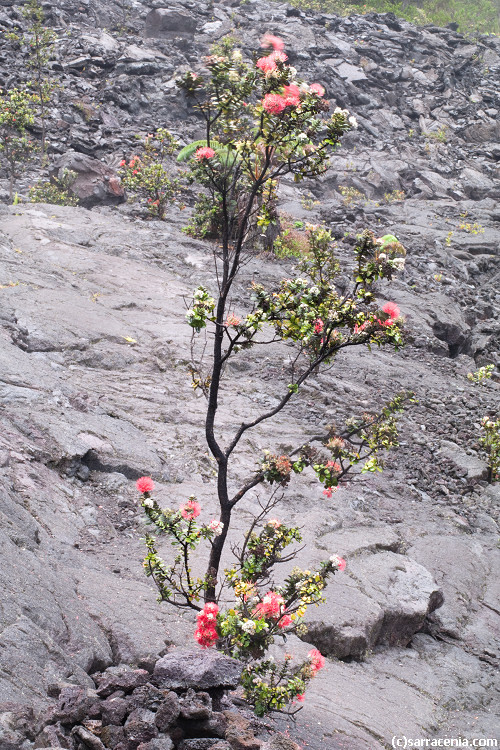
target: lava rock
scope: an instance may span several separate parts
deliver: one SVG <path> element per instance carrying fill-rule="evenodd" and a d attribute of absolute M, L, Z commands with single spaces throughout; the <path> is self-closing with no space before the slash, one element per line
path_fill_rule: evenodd
<path fill-rule="evenodd" d="M 161 704 L 156 712 L 155 721 L 157 728 L 161 731 L 165 731 L 177 721 L 180 713 L 180 706 L 179 699 L 175 692 L 170 692 L 165 695 Z"/>
<path fill-rule="evenodd" d="M 75 172 L 77 176 L 70 189 L 71 193 L 78 198 L 81 206 L 88 208 L 98 205 L 118 205 L 125 201 L 124 190 L 115 172 L 108 166 L 88 155 L 68 151 L 53 164 L 52 173 L 60 179 L 63 175 L 64 170 L 69 170 Z"/>
<path fill-rule="evenodd" d="M 237 687 L 244 666 L 234 659 L 222 655 L 217 652 L 197 652 L 186 650 L 178 650 L 173 653 L 166 655 L 156 662 L 152 678 L 152 682 L 159 687 L 163 687 L 175 690 L 184 689 L 205 690 L 222 687 L 229 689 L 233 689 Z"/>
<path fill-rule="evenodd" d="M 124 726 L 126 736 L 130 744 L 136 743 L 137 745 L 157 737 L 158 733 L 155 723 L 155 713 L 146 709 L 135 709 L 128 717 Z"/>
<path fill-rule="evenodd" d="M 180 712 L 182 718 L 188 720 L 198 720 L 209 719 L 212 713 L 212 703 L 210 695 L 204 692 L 196 692 L 190 688 L 181 700 Z"/>
<path fill-rule="evenodd" d="M 134 670 L 128 667 L 122 666 L 108 668 L 103 674 L 94 676 L 94 678 L 98 684 L 97 693 L 101 698 L 106 698 L 119 689 L 126 692 L 130 692 L 139 687 L 145 685 L 149 677 L 148 671 L 141 669 Z"/>

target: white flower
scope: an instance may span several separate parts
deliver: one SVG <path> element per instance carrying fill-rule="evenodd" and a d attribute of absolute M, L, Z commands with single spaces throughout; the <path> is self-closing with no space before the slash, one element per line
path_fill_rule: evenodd
<path fill-rule="evenodd" d="M 242 630 L 246 633 L 251 634 L 255 632 L 256 628 L 256 623 L 252 620 L 248 620 L 242 624 Z"/>
<path fill-rule="evenodd" d="M 221 535 L 224 527 L 224 524 L 216 519 L 212 519 L 208 525 L 208 528 L 213 531 L 216 536 L 217 536 Z"/>
<path fill-rule="evenodd" d="M 398 270 L 404 270 L 405 264 L 405 259 L 403 258 L 397 258 L 392 261 L 392 266 Z"/>
<path fill-rule="evenodd" d="M 143 506 L 149 508 L 153 508 L 154 506 L 154 502 L 152 498 L 146 498 L 143 502 Z"/>
<path fill-rule="evenodd" d="M 358 127 L 358 123 L 355 117 L 354 116 L 350 116 L 348 119 L 348 121 L 354 129 L 357 129 Z"/>

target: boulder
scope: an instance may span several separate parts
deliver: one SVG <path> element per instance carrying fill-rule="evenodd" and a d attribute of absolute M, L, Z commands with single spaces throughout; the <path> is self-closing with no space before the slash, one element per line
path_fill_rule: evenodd
<path fill-rule="evenodd" d="M 81 206 L 88 208 L 100 205 L 109 205 L 114 206 L 124 202 L 125 198 L 124 190 L 115 171 L 105 164 L 87 155 L 70 150 L 55 162 L 51 171 L 51 175 L 61 178 L 64 170 L 74 171 L 77 176 L 70 189 L 71 193 L 78 198 Z"/>
<path fill-rule="evenodd" d="M 242 663 L 213 651 L 198 652 L 186 650 L 177 650 L 166 655 L 157 661 L 153 673 L 152 682 L 159 687 L 173 690 L 193 688 L 195 690 L 207 690 L 215 688 L 222 688 L 233 689 L 237 687 L 243 667 Z"/>
<path fill-rule="evenodd" d="M 164 8 L 159 8 L 149 12 L 146 18 L 145 33 L 146 38 L 169 38 L 180 35 L 193 35 L 197 27 L 197 20 L 193 14 L 188 13 L 177 10 Z"/>

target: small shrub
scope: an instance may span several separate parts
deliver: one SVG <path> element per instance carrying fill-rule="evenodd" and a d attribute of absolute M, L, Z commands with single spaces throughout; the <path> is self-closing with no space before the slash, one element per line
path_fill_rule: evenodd
<path fill-rule="evenodd" d="M 29 198 L 31 203 L 45 203 L 57 205 L 75 206 L 79 203 L 79 199 L 75 196 L 71 194 L 70 190 L 77 177 L 77 173 L 71 170 L 64 169 L 60 178 L 55 177 L 48 181 L 41 181 L 29 189 Z"/>
<path fill-rule="evenodd" d="M 339 186 L 339 191 L 343 198 L 343 202 L 345 206 L 350 206 L 358 204 L 362 202 L 366 202 L 366 195 L 360 191 L 353 187 L 343 186 Z"/>
<path fill-rule="evenodd" d="M 437 131 L 433 131 L 423 132 L 423 136 L 428 140 L 432 140 L 436 141 L 440 143 L 446 143 L 448 139 L 446 126 L 441 126 Z"/>
<path fill-rule="evenodd" d="M 167 206 L 175 200 L 181 189 L 179 179 L 170 177 L 170 171 L 167 167 L 167 159 L 174 153 L 179 145 L 173 135 L 163 128 L 159 128 L 155 134 L 148 134 L 142 140 L 141 155 L 132 155 L 128 160 L 123 159 L 120 164 L 120 175 L 124 186 L 131 195 L 132 200 L 138 199 L 147 210 L 148 214 L 152 217 L 164 220 Z"/>
<path fill-rule="evenodd" d="M 27 129 L 34 123 L 33 106 L 33 97 L 28 91 L 14 88 L 0 95 L 0 158 L 4 163 L 9 179 L 9 189 L 10 199 L 13 200 L 13 193 L 14 179 L 20 175 L 24 164 L 29 159 L 36 148 L 35 143 L 27 136 Z"/>
<path fill-rule="evenodd" d="M 387 203 L 391 203 L 405 200 L 405 192 L 402 190 L 394 190 L 384 194 L 384 199 Z"/>
<path fill-rule="evenodd" d="M 491 378 L 495 368 L 494 364 L 489 364 L 482 367 L 477 370 L 478 371 L 468 373 L 467 377 L 469 381 L 470 381 L 476 384 L 480 384 L 484 385 Z"/>
<path fill-rule="evenodd" d="M 479 441 L 487 456 L 488 466 L 488 480 L 491 484 L 500 480 L 500 418 L 495 420 L 485 416 L 481 421 L 481 425 L 484 432 Z"/>
<path fill-rule="evenodd" d="M 281 215 L 280 220 L 281 229 L 280 233 L 273 244 L 273 252 L 278 258 L 295 257 L 300 257 L 306 254 L 310 248 L 308 237 L 306 232 L 304 223 L 299 221 L 295 221 L 290 217 Z"/>

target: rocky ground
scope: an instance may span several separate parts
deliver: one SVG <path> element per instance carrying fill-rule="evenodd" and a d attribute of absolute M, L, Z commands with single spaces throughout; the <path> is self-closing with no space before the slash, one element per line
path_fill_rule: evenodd
<path fill-rule="evenodd" d="M 151 671 L 159 657 L 192 639 L 193 621 L 159 604 L 141 569 L 143 525 L 133 480 L 144 473 L 154 476 L 163 502 L 174 506 L 195 493 L 209 513 L 214 511 L 213 470 L 203 438 L 204 398 L 193 392 L 187 371 L 190 339 L 184 316 L 193 284 L 213 285 L 212 256 L 206 245 L 181 233 L 189 210 L 170 209 L 166 222 L 144 222 L 123 200 L 114 168 L 134 147 L 134 134 L 165 124 L 184 142 L 199 133 L 195 114 L 188 110 L 174 87 L 175 74 L 196 65 L 212 41 L 233 30 L 250 52 L 266 28 L 284 37 L 292 62 L 307 79 L 322 81 L 330 99 L 355 113 L 361 128 L 347 137 L 331 172 L 317 183 L 281 186 L 281 211 L 304 221 L 325 222 L 340 240 L 339 257 L 347 261 L 353 235 L 364 226 L 396 234 L 409 250 L 405 272 L 379 295 L 397 302 L 407 320 L 408 344 L 402 352 L 348 352 L 309 386 L 280 420 L 254 432 L 238 456 L 240 476 L 249 474 L 263 449 L 284 452 L 324 426 L 381 403 L 400 388 L 414 388 L 420 401 L 401 419 L 401 446 L 382 475 L 358 480 L 327 499 L 308 475 L 287 489 L 282 514 L 303 527 L 307 545 L 299 561 L 309 566 L 335 552 L 347 557 L 348 567 L 329 586 L 327 603 L 310 613 L 308 639 L 329 656 L 294 724 L 273 723 L 312 750 L 373 750 L 389 747 L 393 736 L 497 738 L 499 633 L 498 486 L 486 484 L 486 466 L 477 442 L 480 417 L 498 410 L 498 378 L 476 387 L 465 376 L 487 362 L 499 365 L 498 80 L 500 44 L 495 38 L 467 39 L 448 29 L 417 28 L 388 16 L 345 18 L 302 14 L 286 5 L 176 3 L 93 4 L 77 3 L 54 2 L 44 8 L 59 37 L 53 70 L 60 83 L 49 134 L 51 161 L 77 169 L 83 204 L 94 209 L 34 205 L 0 206 L 1 386 L 0 743 L 19 748 L 23 705 L 44 713 L 64 682 L 94 689 L 90 675 L 120 662 Z M 226 435 L 246 416 L 275 403 L 288 350 L 275 349 L 232 365 L 222 406 L 220 431 Z M 250 259 L 235 294 L 234 309 L 244 312 L 250 279 L 271 285 L 293 265 L 261 254 Z M 0 64 L 0 84 L 7 89 L 23 79 L 22 54 L 5 46 Z M 0 5 L 0 25 L 7 30 L 22 22 L 18 5 Z M 235 540 L 257 506 L 254 495 L 240 509 L 233 532 Z M 311 646 L 293 637 L 286 647 L 299 656 Z M 30 176 L 18 186 L 22 197 Z"/>

